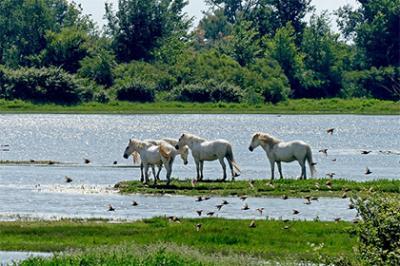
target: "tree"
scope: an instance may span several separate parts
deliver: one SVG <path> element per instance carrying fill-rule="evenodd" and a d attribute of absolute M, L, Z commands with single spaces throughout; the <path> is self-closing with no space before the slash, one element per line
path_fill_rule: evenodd
<path fill-rule="evenodd" d="M 9 66 L 16 67 L 19 65 L 35 65 L 38 59 L 35 57 L 47 46 L 46 33 L 50 31 L 59 33 L 62 28 L 77 25 L 88 30 L 94 28 L 87 16 L 81 16 L 81 9 L 76 5 L 65 0 L 2 0 L 0 3 L 0 37 L 0 64 L 5 64 Z"/>
<path fill-rule="evenodd" d="M 338 41 L 339 35 L 332 33 L 326 13 L 326 11 L 319 16 L 314 14 L 311 18 L 309 26 L 304 31 L 301 49 L 304 55 L 304 63 L 309 74 L 308 81 L 302 83 L 307 85 L 305 97 L 328 97 L 337 96 L 341 89 L 342 76 L 342 72 L 350 67 L 349 63 L 347 67 L 344 63 L 346 57 L 349 57 L 349 49 L 345 44 Z"/>
<path fill-rule="evenodd" d="M 162 45 L 163 40 L 173 35 L 178 35 L 184 37 L 191 21 L 186 18 L 186 14 L 183 12 L 183 8 L 187 5 L 187 1 L 183 0 L 119 0 L 119 10 L 114 14 L 111 4 L 106 4 L 106 16 L 108 20 L 107 32 L 113 39 L 112 45 L 118 60 L 125 62 L 142 59 L 147 60 L 152 59 L 152 51 L 156 48 Z"/>
<path fill-rule="evenodd" d="M 384 67 L 392 65 L 396 66 L 400 66 L 400 33 L 399 29 L 400 23 L 400 0 L 376 0 L 372 1 L 362 0 L 358 0 L 360 7 L 356 9 L 346 6 L 336 11 L 339 18 L 338 23 L 343 35 L 347 38 L 353 38 L 357 46 L 360 60 L 359 65 L 360 68 L 370 68 L 371 66 L 380 67 Z"/>
<path fill-rule="evenodd" d="M 304 93 L 302 84 L 301 75 L 304 69 L 303 56 L 298 50 L 295 44 L 295 33 L 294 29 L 289 22 L 285 27 L 278 29 L 275 35 L 272 40 L 267 43 L 267 53 L 274 59 L 278 61 L 280 65 L 288 79 L 291 87 L 293 97 L 302 97 Z"/>

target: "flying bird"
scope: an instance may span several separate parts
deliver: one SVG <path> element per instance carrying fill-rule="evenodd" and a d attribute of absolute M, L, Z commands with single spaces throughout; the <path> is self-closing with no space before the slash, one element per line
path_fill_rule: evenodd
<path fill-rule="evenodd" d="M 66 183 L 70 183 L 74 180 L 73 179 L 67 176 L 65 176 L 65 181 Z"/>
<path fill-rule="evenodd" d="M 221 209 L 224 205 L 222 204 L 218 204 L 220 205 L 216 205 L 216 207 L 218 210 L 219 212 Z"/>
<path fill-rule="evenodd" d="M 115 211 L 115 209 L 110 203 L 108 206 L 108 211 Z"/>
<path fill-rule="evenodd" d="M 257 208 L 256 211 L 258 211 L 260 215 L 262 215 L 264 210 L 264 208 Z"/>
<path fill-rule="evenodd" d="M 243 210 L 249 210 L 250 209 L 247 203 L 240 209 Z"/>
<path fill-rule="evenodd" d="M 363 150 L 362 149 L 361 154 L 366 155 L 372 152 L 372 151 Z"/>
<path fill-rule="evenodd" d="M 198 210 L 195 212 L 199 215 L 197 216 L 201 216 L 203 211 L 204 210 Z"/>
<path fill-rule="evenodd" d="M 298 210 L 294 209 L 293 210 L 293 215 L 296 215 L 300 213 Z"/>
<path fill-rule="evenodd" d="M 326 149 L 320 149 L 319 152 L 324 154 L 326 157 L 328 154 L 328 149 L 324 148 Z"/>
<path fill-rule="evenodd" d="M 336 174 L 333 172 L 329 173 L 327 173 L 326 176 L 330 177 L 328 178 L 333 178 Z"/>
<path fill-rule="evenodd" d="M 250 224 L 249 223 L 249 228 L 255 228 L 256 227 L 256 223 L 255 220 L 252 220 Z"/>
<path fill-rule="evenodd" d="M 199 232 L 202 226 L 202 224 L 200 223 L 198 224 L 196 224 L 196 231 Z"/>
<path fill-rule="evenodd" d="M 334 133 L 335 129 L 336 128 L 330 128 L 326 130 L 327 133 L 332 135 Z"/>
<path fill-rule="evenodd" d="M 372 170 L 371 172 L 370 170 L 367 166 L 366 168 L 365 175 L 366 175 L 372 174 Z"/>
<path fill-rule="evenodd" d="M 215 212 L 208 212 L 207 215 L 211 217 L 212 216 L 213 216 Z"/>

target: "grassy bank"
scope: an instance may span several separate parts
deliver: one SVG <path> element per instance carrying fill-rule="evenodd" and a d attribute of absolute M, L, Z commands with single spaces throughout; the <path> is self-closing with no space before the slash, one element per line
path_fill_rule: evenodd
<path fill-rule="evenodd" d="M 225 113 L 230 114 L 313 114 L 380 114 L 384 115 L 395 114 L 400 114 L 400 104 L 396 102 L 371 99 L 323 99 L 319 100 L 305 99 L 299 100 L 291 100 L 274 105 L 270 104 L 260 104 L 256 105 L 225 103 L 193 103 L 171 102 L 141 103 L 117 102 L 111 102 L 107 104 L 94 103 L 85 103 L 77 105 L 67 106 L 51 104 L 34 104 L 29 102 L 0 100 L 0 113 L 75 113 L 90 114 L 94 113 L 115 114 L 157 114 L 161 113 L 182 114 L 198 113 L 213 114 Z"/>
<path fill-rule="evenodd" d="M 162 194 L 175 194 L 191 196 L 211 195 L 228 196 L 237 196 L 241 195 L 254 196 L 280 196 L 284 195 L 300 197 L 307 196 L 319 196 L 334 197 L 343 196 L 346 191 L 346 196 L 359 195 L 365 195 L 372 192 L 379 192 L 389 194 L 396 194 L 400 193 L 400 180 L 376 180 L 365 182 L 359 182 L 340 179 L 335 179 L 331 181 L 331 185 L 327 185 L 328 179 L 313 179 L 303 180 L 286 179 L 282 180 L 276 180 L 271 184 L 269 180 L 255 180 L 251 182 L 247 181 L 223 182 L 208 181 L 197 183 L 193 188 L 191 180 L 178 181 L 174 179 L 168 187 L 163 182 L 156 186 L 152 185 L 145 185 L 138 181 L 124 181 L 115 186 L 122 193 Z"/>
<path fill-rule="evenodd" d="M 112 224 L 98 221 L 22 222 L 6 222 L 0 223 L 0 250 L 60 251 L 71 250 L 83 250 L 107 245 L 108 252 L 118 245 L 151 245 L 162 243 L 167 246 L 174 245 L 186 247 L 200 251 L 208 256 L 221 254 L 232 256 L 242 255 L 267 260 L 289 259 L 295 261 L 318 261 L 320 256 L 335 258 L 342 256 L 348 258 L 353 258 L 353 247 L 356 243 L 356 239 L 352 235 L 352 224 L 344 222 L 314 222 L 292 221 L 288 222 L 280 221 L 256 221 L 256 228 L 249 228 L 249 220 L 227 220 L 214 218 L 194 219 L 182 219 L 179 223 L 170 221 L 166 218 L 156 218 L 152 219 L 131 223 Z M 196 231 L 196 224 L 202 223 L 200 231 Z"/>

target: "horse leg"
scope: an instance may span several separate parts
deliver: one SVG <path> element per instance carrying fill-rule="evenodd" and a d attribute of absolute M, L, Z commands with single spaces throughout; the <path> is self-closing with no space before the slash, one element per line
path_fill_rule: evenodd
<path fill-rule="evenodd" d="M 227 177 L 226 172 L 226 165 L 224 161 L 224 158 L 220 158 L 219 161 L 222 167 L 223 171 L 223 179 L 221 180 L 225 181 Z"/>
<path fill-rule="evenodd" d="M 283 179 L 282 169 L 281 166 L 281 162 L 279 161 L 275 162 L 277 163 L 278 169 L 280 175 L 280 179 Z"/>
<path fill-rule="evenodd" d="M 231 170 L 232 180 L 233 182 L 234 180 L 235 176 L 236 178 L 236 173 L 234 171 L 232 161 L 231 161 L 227 158 L 228 163 Z"/>
<path fill-rule="evenodd" d="M 200 176 L 201 174 L 200 180 L 203 180 L 204 176 L 203 172 L 204 162 L 205 161 L 200 161 Z"/>
<path fill-rule="evenodd" d="M 155 169 L 155 165 L 150 166 L 152 167 L 152 171 L 154 179 L 154 185 L 158 184 L 157 183 L 157 177 Z"/>
<path fill-rule="evenodd" d="M 170 179 L 172 170 L 172 166 L 169 162 L 165 164 L 165 167 L 167 172 L 166 177 L 167 181 L 167 185 L 171 184 L 170 183 Z"/>
<path fill-rule="evenodd" d="M 298 161 L 301 167 L 301 175 L 299 179 L 304 179 L 302 178 L 306 179 L 306 169 L 305 160 L 300 160 Z"/>
<path fill-rule="evenodd" d="M 140 181 L 143 182 L 144 180 L 144 172 L 143 174 L 144 168 L 143 163 L 141 163 L 140 166 L 141 173 L 141 177 Z"/>
<path fill-rule="evenodd" d="M 160 177 L 159 176 L 162 169 L 162 165 L 163 166 L 161 163 L 159 166 L 158 164 L 158 171 L 156 176 L 158 181 L 160 181 Z"/>
<path fill-rule="evenodd" d="M 202 180 L 200 178 L 200 162 L 197 160 L 195 160 L 197 175 L 197 181 L 198 181 Z"/>
<path fill-rule="evenodd" d="M 271 174 L 271 180 L 274 180 L 274 173 L 275 165 L 275 161 L 271 160 L 270 159 Z"/>
<path fill-rule="evenodd" d="M 148 177 L 149 179 L 148 174 L 149 176 L 148 171 L 149 166 L 148 164 L 144 164 L 144 176 L 145 174 L 144 178 L 145 176 L 144 180 L 145 178 L 144 183 L 147 184 L 148 182 Z"/>

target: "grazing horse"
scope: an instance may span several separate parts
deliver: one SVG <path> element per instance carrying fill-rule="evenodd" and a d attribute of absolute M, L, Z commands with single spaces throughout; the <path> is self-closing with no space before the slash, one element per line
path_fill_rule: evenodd
<path fill-rule="evenodd" d="M 230 167 L 232 176 L 232 180 L 239 175 L 240 171 L 239 167 L 235 161 L 233 155 L 232 148 L 231 144 L 227 141 L 222 139 L 210 141 L 204 139 L 194 135 L 190 134 L 183 134 L 179 139 L 178 143 L 174 148 L 178 149 L 183 146 L 187 145 L 191 149 L 192 155 L 195 161 L 196 165 L 197 176 L 197 180 L 203 180 L 203 169 L 204 161 L 213 161 L 218 159 L 223 169 L 223 180 L 225 181 L 227 176 L 226 173 L 226 165 L 223 158 L 226 158 Z"/>
<path fill-rule="evenodd" d="M 169 149 L 175 150 L 173 146 L 165 142 L 164 142 L 159 145 L 154 145 L 148 142 L 134 139 L 130 139 L 128 145 L 125 150 L 123 157 L 126 159 L 135 152 L 139 154 L 144 168 L 144 179 L 145 183 L 148 183 L 149 177 L 149 167 L 151 167 L 153 172 L 154 180 L 154 184 L 157 184 L 157 178 L 154 167 L 156 164 L 160 169 L 163 164 L 168 165 L 167 171 L 169 171 L 167 174 L 168 179 L 171 175 L 172 163 L 178 152 L 174 153 Z"/>
<path fill-rule="evenodd" d="M 160 140 L 156 140 L 148 139 L 143 141 L 150 143 L 154 145 L 160 145 L 162 141 L 163 142 L 167 142 L 168 143 L 174 147 L 177 145 L 178 141 L 174 139 L 168 138 L 164 138 Z M 186 146 L 184 146 L 177 150 L 177 151 L 180 155 L 184 165 L 188 165 L 188 158 L 189 148 Z M 140 155 L 136 152 L 135 151 L 132 155 L 134 164 L 140 161 Z M 141 183 L 144 180 L 143 163 L 140 164 L 141 174 Z M 156 177 L 159 181 L 159 175 L 161 171 L 162 167 L 162 164 L 158 169 L 158 171 Z"/>
<path fill-rule="evenodd" d="M 312 177 L 315 172 L 315 163 L 313 162 L 311 149 L 310 146 L 302 141 L 298 141 L 284 142 L 268 134 L 264 133 L 255 133 L 252 138 L 249 149 L 252 152 L 256 147 L 261 146 L 265 151 L 270 162 L 271 170 L 271 180 L 275 179 L 274 178 L 274 171 L 275 161 L 277 164 L 281 180 L 283 178 L 281 166 L 281 162 L 291 162 L 297 160 L 301 167 L 301 174 L 300 179 L 307 179 L 305 163 L 307 159 L 310 169 Z"/>

